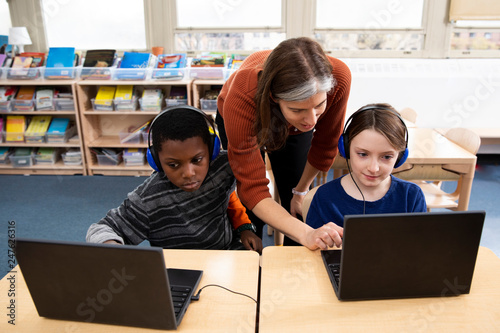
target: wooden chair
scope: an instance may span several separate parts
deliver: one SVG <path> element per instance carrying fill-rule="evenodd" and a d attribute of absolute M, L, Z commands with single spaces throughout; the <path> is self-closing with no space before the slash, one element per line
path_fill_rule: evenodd
<path fill-rule="evenodd" d="M 305 222 L 307 215 L 309 209 L 313 198 L 317 190 L 321 185 L 320 183 L 320 185 L 316 186 L 308 192 L 303 201 L 302 206 L 302 214 L 304 221 Z"/>
<path fill-rule="evenodd" d="M 265 154 L 266 173 L 268 178 L 270 181 L 270 191 L 272 195 L 274 200 L 278 203 L 280 203 L 280 199 L 276 183 L 275 181 L 273 172 L 271 167 L 271 163 L 267 154 Z M 283 245 L 284 237 L 282 233 L 278 231 L 273 229 L 270 225 L 267 225 L 267 230 L 268 236 L 270 236 L 274 234 L 274 244 L 277 245 Z"/>
<path fill-rule="evenodd" d="M 457 184 L 454 192 L 450 193 L 443 191 L 441 187 L 443 181 L 436 181 L 432 182 L 424 181 L 415 181 L 420 187 L 424 193 L 428 211 L 434 208 L 444 208 L 452 210 L 456 210 L 458 206 L 458 201 L 460 193 L 462 181 L 462 176 L 451 171 L 445 171 L 450 174 L 450 180 L 456 180 Z M 453 128 L 442 134 L 447 138 L 471 153 L 476 155 L 481 143 L 481 138 L 474 132 L 465 128 Z"/>

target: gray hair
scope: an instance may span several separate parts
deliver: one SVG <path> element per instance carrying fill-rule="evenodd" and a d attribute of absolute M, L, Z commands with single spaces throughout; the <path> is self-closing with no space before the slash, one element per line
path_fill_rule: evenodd
<path fill-rule="evenodd" d="M 283 93 L 276 94 L 275 97 L 282 100 L 287 101 L 297 101 L 306 100 L 315 95 L 321 92 L 329 92 L 336 85 L 336 81 L 332 74 L 321 78 L 313 78 L 307 82 L 303 84 L 297 86 L 291 90 Z"/>

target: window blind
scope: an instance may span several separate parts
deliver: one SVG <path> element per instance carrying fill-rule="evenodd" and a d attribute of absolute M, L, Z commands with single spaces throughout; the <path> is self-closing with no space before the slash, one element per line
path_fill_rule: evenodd
<path fill-rule="evenodd" d="M 449 21 L 466 20 L 500 20 L 500 1 L 496 0 L 476 0 L 472 1 L 468 0 L 451 0 L 450 3 Z"/>

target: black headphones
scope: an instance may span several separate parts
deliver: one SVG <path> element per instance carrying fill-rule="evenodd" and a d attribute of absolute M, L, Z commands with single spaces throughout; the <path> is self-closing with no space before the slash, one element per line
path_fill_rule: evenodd
<path fill-rule="evenodd" d="M 156 121 L 165 114 L 173 110 L 179 110 L 192 111 L 203 116 L 207 123 L 210 135 L 210 140 L 208 145 L 209 151 L 210 161 L 214 160 L 218 156 L 220 152 L 221 145 L 220 140 L 217 134 L 214 122 L 211 116 L 207 115 L 201 110 L 191 106 L 185 105 L 177 106 L 170 107 L 164 110 L 159 114 L 155 117 L 151 124 L 150 129 L 148 135 L 148 147 L 146 155 L 148 163 L 154 170 L 159 172 L 163 172 L 159 158 L 157 152 L 155 151 L 151 141 L 151 132 L 153 131 L 153 127 Z"/>
<path fill-rule="evenodd" d="M 398 113 L 391 109 L 382 105 L 368 105 L 370 106 L 363 107 L 351 115 L 346 122 L 344 128 L 343 133 L 340 137 L 338 142 L 338 146 L 339 154 L 346 159 L 350 159 L 349 146 L 349 139 L 347 135 L 347 129 L 349 125 L 357 115 L 364 111 L 375 109 L 381 109 L 390 111 L 398 117 L 402 123 L 404 127 L 405 131 L 405 149 L 403 154 L 397 160 L 395 164 L 394 168 L 397 168 L 404 164 L 407 158 L 409 153 L 408 148 L 408 130 L 404 121 Z"/>

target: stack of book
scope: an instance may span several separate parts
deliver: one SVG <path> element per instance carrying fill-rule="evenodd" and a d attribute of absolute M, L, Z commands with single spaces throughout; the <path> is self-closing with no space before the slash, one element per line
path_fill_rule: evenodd
<path fill-rule="evenodd" d="M 76 148 L 72 148 L 67 151 L 67 152 L 62 154 L 63 161 L 65 165 L 81 165 L 82 163 L 82 155 L 80 150 Z"/>
<path fill-rule="evenodd" d="M 143 92 L 142 97 L 140 100 L 141 107 L 141 111 L 161 111 L 162 105 L 163 93 L 161 89 L 145 89 Z"/>
<path fill-rule="evenodd" d="M 123 58 L 118 65 L 118 67 L 115 72 L 115 79 L 122 80 L 144 80 L 147 74 L 147 70 L 154 58 L 150 53 L 124 52 Z"/>
<path fill-rule="evenodd" d="M 14 96 L 17 94 L 18 88 L 19 87 L 5 86 L 0 86 L 0 111 L 3 112 L 8 112 L 12 111 L 12 101 L 14 100 Z"/>
<path fill-rule="evenodd" d="M 178 53 L 176 54 L 163 54 L 158 56 L 155 68 L 153 71 L 152 76 L 153 79 L 176 80 L 181 80 L 184 76 L 186 64 L 186 53 Z"/>
<path fill-rule="evenodd" d="M 116 92 L 114 98 L 115 111 L 135 111 L 137 108 L 137 97 L 134 93 L 134 87 L 131 85 L 120 85 L 116 87 Z"/>
<path fill-rule="evenodd" d="M 113 101 L 115 96 L 116 88 L 115 86 L 100 86 L 95 99 L 92 100 L 94 110 L 99 111 L 113 111 Z"/>
<path fill-rule="evenodd" d="M 53 110 L 54 108 L 53 98 L 54 94 L 54 89 L 52 88 L 48 88 L 42 87 L 44 88 L 39 88 L 36 90 L 35 105 L 35 109 L 39 111 Z"/>
<path fill-rule="evenodd" d="M 51 123 L 47 131 L 47 143 L 62 143 L 66 142 L 69 136 L 67 133 L 69 129 L 70 119 L 66 118 L 54 118 Z"/>
<path fill-rule="evenodd" d="M 26 121 L 27 121 L 25 116 L 17 115 L 8 115 L 6 119 L 6 132 L 5 134 L 6 142 L 24 142 L 24 134 L 26 126 Z"/>
<path fill-rule="evenodd" d="M 14 154 L 10 156 L 10 160 L 12 163 L 14 167 L 22 167 L 31 166 L 32 164 L 32 148 L 26 147 L 19 147 L 14 150 Z"/>
<path fill-rule="evenodd" d="M 37 164 L 54 164 L 57 160 L 57 152 L 55 148 L 49 147 L 41 147 L 36 150 L 34 155 L 36 163 Z"/>
<path fill-rule="evenodd" d="M 137 127 L 133 126 L 130 127 L 119 133 L 120 141 L 122 143 L 132 143 L 136 144 L 140 143 L 142 137 L 142 133 L 147 129 L 151 121 L 151 120 Z"/>
<path fill-rule="evenodd" d="M 169 96 L 165 99 L 167 107 L 179 105 L 186 105 L 187 103 L 187 91 L 185 87 L 177 86 L 172 86 L 170 92 Z"/>
<path fill-rule="evenodd" d="M 96 154 L 97 160 L 99 165 L 115 165 L 113 166 L 120 164 L 123 158 L 123 152 L 116 149 L 104 148 L 97 149 L 93 148 L 91 148 L 91 152 L 95 154 Z"/>
<path fill-rule="evenodd" d="M 54 93 L 54 99 L 55 109 L 61 111 L 71 111 L 75 110 L 73 94 L 70 92 L 64 92 L 56 90 Z"/>
<path fill-rule="evenodd" d="M 75 67 L 79 62 L 79 56 L 75 51 L 75 47 L 51 47 L 49 50 L 46 63 L 45 75 L 43 76 L 47 79 L 72 79 L 76 77 L 76 71 Z"/>
<path fill-rule="evenodd" d="M 144 156 L 145 156 L 143 148 L 126 148 L 123 155 L 124 161 L 125 166 L 140 166 L 144 165 Z"/>
<path fill-rule="evenodd" d="M 25 135 L 25 139 L 27 143 L 40 143 L 45 142 L 45 137 L 51 121 L 52 117 L 50 116 L 34 116 L 31 121 L 26 130 Z"/>
<path fill-rule="evenodd" d="M 6 147 L 0 147 L 0 164 L 8 164 L 10 161 L 9 157 L 12 153 L 12 151 L 10 148 Z"/>
<path fill-rule="evenodd" d="M 14 103 L 13 110 L 16 111 L 34 111 L 35 90 L 35 86 L 22 86 L 17 93 Z"/>
<path fill-rule="evenodd" d="M 93 50 L 87 50 L 83 64 L 81 75 L 80 74 L 81 79 L 102 80 L 107 80 L 111 79 L 112 73 L 110 68 L 114 63 L 116 59 L 116 50 L 110 49 L 95 49 Z"/>

